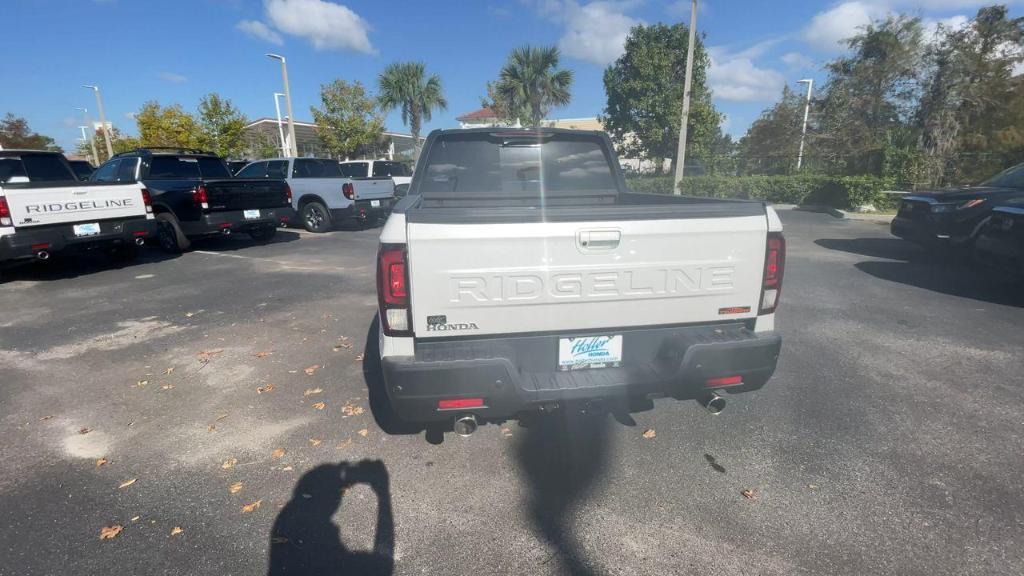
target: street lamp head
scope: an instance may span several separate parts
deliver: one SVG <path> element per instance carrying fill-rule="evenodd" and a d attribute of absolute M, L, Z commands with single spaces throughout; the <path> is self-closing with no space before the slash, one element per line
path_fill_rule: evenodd
<path fill-rule="evenodd" d="M 90 89 L 94 91 L 98 91 L 99 90 L 98 86 L 92 85 L 82 85 L 82 87 Z"/>
<path fill-rule="evenodd" d="M 270 58 L 279 60 L 283 62 L 285 61 L 285 57 L 281 55 L 269 53 L 265 55 Z"/>
<path fill-rule="evenodd" d="M 798 80 L 798 83 L 805 84 L 814 82 L 813 81 L 813 79 L 800 79 L 802 80 Z"/>

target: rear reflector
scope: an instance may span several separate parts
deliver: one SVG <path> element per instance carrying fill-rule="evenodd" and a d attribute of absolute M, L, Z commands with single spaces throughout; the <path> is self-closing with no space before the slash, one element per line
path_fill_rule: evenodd
<path fill-rule="evenodd" d="M 31 244 L 31 250 L 36 251 L 40 250 L 44 250 L 50 248 L 50 244 L 48 243 L 39 243 L 35 244 Z"/>
<path fill-rule="evenodd" d="M 438 409 L 454 409 L 463 408 L 482 407 L 484 403 L 482 398 L 464 398 L 460 399 L 456 399 L 442 400 L 438 401 Z"/>
<path fill-rule="evenodd" d="M 705 387 L 721 387 L 738 385 L 743 383 L 741 376 L 730 376 L 726 377 L 712 378 L 706 381 Z"/>
<path fill-rule="evenodd" d="M 143 237 L 147 234 L 146 233 L 145 231 L 135 231 L 134 233 L 133 231 L 133 236 L 138 237 Z"/>
<path fill-rule="evenodd" d="M 408 321 L 408 310 L 404 308 L 386 308 L 386 321 L 391 330 L 402 332 L 409 330 Z"/>

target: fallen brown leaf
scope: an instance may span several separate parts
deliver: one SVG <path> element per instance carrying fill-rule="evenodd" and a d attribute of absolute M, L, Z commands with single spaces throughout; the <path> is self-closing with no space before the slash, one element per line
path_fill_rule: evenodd
<path fill-rule="evenodd" d="M 355 359 L 358 363 L 359 362 L 363 361 L 364 357 L 364 354 L 361 353 L 357 355 Z"/>
<path fill-rule="evenodd" d="M 757 497 L 752 489 L 745 489 L 741 491 L 741 495 L 748 499 L 753 500 L 757 498 Z"/>
<path fill-rule="evenodd" d="M 172 374 L 175 368 L 173 367 L 168 367 L 164 372 L 165 375 L 169 375 Z"/>
<path fill-rule="evenodd" d="M 117 488 L 122 489 L 130 486 L 137 482 L 137 478 L 132 478 L 121 483 Z"/>
<path fill-rule="evenodd" d="M 364 437 L 367 437 L 369 432 L 367 428 L 366 430 L 365 428 L 358 431 L 358 434 Z"/>
<path fill-rule="evenodd" d="M 304 396 L 308 396 L 322 393 L 323 390 L 321 388 L 317 387 L 318 388 L 308 389 L 304 392 Z"/>
<path fill-rule="evenodd" d="M 312 365 L 312 366 L 305 368 L 304 371 L 307 375 L 312 375 L 321 367 L 318 365 Z"/>
<path fill-rule="evenodd" d="M 198 360 L 202 363 L 208 363 L 212 358 L 214 356 L 222 353 L 223 349 L 214 349 L 204 350 L 198 353 L 197 356 Z"/>
<path fill-rule="evenodd" d="M 288 537 L 276 536 L 271 538 L 271 543 L 277 545 L 283 544 L 287 544 L 289 541 Z"/>
<path fill-rule="evenodd" d="M 261 505 L 262 500 L 260 499 L 248 504 L 242 506 L 242 513 L 249 513 L 259 508 Z"/>
<path fill-rule="evenodd" d="M 79 429 L 78 433 L 83 435 L 88 433 L 92 431 L 92 429 L 87 427 L 82 427 L 84 428 Z"/>
<path fill-rule="evenodd" d="M 96 460 L 96 467 L 98 468 L 105 465 L 109 462 L 107 458 L 100 458 Z"/>
<path fill-rule="evenodd" d="M 293 466 L 289 465 L 284 467 L 280 470 L 285 471 L 291 471 L 293 470 Z"/>
<path fill-rule="evenodd" d="M 656 433 L 654 429 L 646 429 L 642 434 L 643 438 L 650 439 L 654 438 L 656 437 Z"/>
<path fill-rule="evenodd" d="M 121 533 L 123 529 L 123 525 L 116 524 L 114 525 L 108 526 L 101 528 L 99 539 L 104 540 L 113 539 Z"/>
<path fill-rule="evenodd" d="M 354 416 L 362 414 L 365 410 L 360 406 L 355 406 L 350 403 L 346 403 L 341 409 L 343 417 Z"/>
<path fill-rule="evenodd" d="M 216 426 L 212 424 L 208 426 L 208 432 L 215 432 L 216 430 Z"/>
<path fill-rule="evenodd" d="M 276 448 L 272 453 L 272 458 L 276 459 L 280 458 L 284 456 L 286 452 L 285 449 L 281 448 Z"/>
<path fill-rule="evenodd" d="M 233 457 L 226 460 L 222 463 L 222 469 L 229 469 L 231 468 L 238 463 L 238 460 Z"/>
<path fill-rule="evenodd" d="M 336 446 L 337 449 L 342 449 L 346 447 L 352 443 L 352 439 L 351 438 L 347 438 Z"/>
<path fill-rule="evenodd" d="M 324 402 L 317 402 L 312 405 L 312 407 L 318 410 L 322 410 L 326 407 Z"/>
<path fill-rule="evenodd" d="M 275 385 L 272 383 L 268 383 L 268 384 L 262 387 L 258 387 L 257 389 L 257 393 L 260 394 L 273 391 L 275 389 Z"/>
<path fill-rule="evenodd" d="M 163 390 L 169 390 L 174 388 L 175 386 L 172 384 L 165 384 L 161 386 L 162 391 Z"/>
<path fill-rule="evenodd" d="M 272 354 L 272 352 L 270 351 L 259 351 L 261 352 L 256 352 L 254 355 L 255 357 L 261 359 L 266 357 Z"/>
<path fill-rule="evenodd" d="M 311 438 L 310 437 L 309 442 L 312 446 L 319 446 L 322 442 L 322 440 L 318 438 Z"/>
<path fill-rule="evenodd" d="M 171 537 L 179 534 L 183 532 L 184 530 L 180 527 L 176 526 L 174 527 L 173 527 L 170 533 Z"/>
<path fill-rule="evenodd" d="M 148 384 L 148 380 L 143 379 L 137 381 L 136 387 L 143 387 L 147 385 Z"/>
<path fill-rule="evenodd" d="M 227 413 L 223 413 L 219 415 L 218 415 L 216 419 L 216 421 L 221 421 L 227 418 L 230 415 Z"/>
<path fill-rule="evenodd" d="M 241 491 L 243 486 L 242 482 L 236 482 L 229 486 L 229 491 L 232 495 Z"/>
<path fill-rule="evenodd" d="M 53 418 L 55 416 L 51 415 L 49 415 L 39 418 L 39 421 L 45 421 Z"/>
<path fill-rule="evenodd" d="M 815 490 L 819 488 L 820 487 L 816 484 L 808 484 L 808 488 L 812 490 Z"/>

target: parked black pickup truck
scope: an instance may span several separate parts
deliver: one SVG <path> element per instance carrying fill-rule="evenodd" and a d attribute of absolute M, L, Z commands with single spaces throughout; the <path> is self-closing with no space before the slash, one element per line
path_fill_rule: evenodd
<path fill-rule="evenodd" d="M 141 182 L 149 190 L 158 227 L 160 247 L 169 252 L 178 252 L 188 249 L 193 238 L 244 231 L 256 240 L 267 240 L 274 236 L 278 225 L 292 219 L 291 192 L 285 180 L 258 180 L 233 178 L 224 160 L 212 153 L 189 149 L 169 148 L 145 148 L 118 154 L 97 169 L 91 177 L 92 181 L 111 182 Z"/>

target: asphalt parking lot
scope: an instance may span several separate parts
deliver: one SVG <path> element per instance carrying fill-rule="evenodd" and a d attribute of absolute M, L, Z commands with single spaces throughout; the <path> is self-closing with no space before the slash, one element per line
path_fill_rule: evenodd
<path fill-rule="evenodd" d="M 373 384 L 374 257 L 378 230 L 342 230 L 319 236 L 283 230 L 271 244 L 253 246 L 242 235 L 200 243 L 195 251 L 171 259 L 149 251 L 137 263 L 117 265 L 99 258 L 13 271 L 0 286 L 0 527 L 0 574 L 408 574 L 1024 574 L 1024 296 L 1021 291 L 892 238 L 884 226 L 785 210 L 789 255 L 779 325 L 785 345 L 776 377 L 760 392 L 730 398 L 726 412 L 713 417 L 693 402 L 660 401 L 629 419 L 568 414 L 529 424 L 486 425 L 470 438 L 386 433 L 376 422 L 367 387 Z M 123 526 L 115 538 L 100 540 L 103 527 Z"/>

